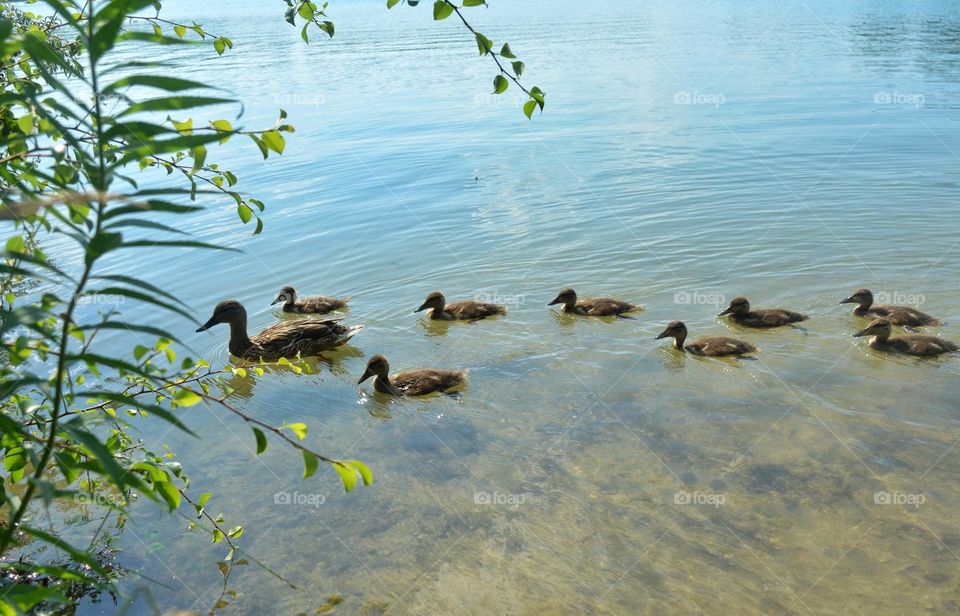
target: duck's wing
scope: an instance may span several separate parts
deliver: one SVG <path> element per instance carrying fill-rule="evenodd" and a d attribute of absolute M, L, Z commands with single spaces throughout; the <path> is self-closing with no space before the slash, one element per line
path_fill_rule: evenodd
<path fill-rule="evenodd" d="M 363 325 L 347 327 L 340 324 L 341 318 L 333 319 L 306 319 L 281 322 L 270 326 L 251 338 L 252 342 L 271 354 L 287 357 L 294 356 L 298 353 L 305 355 L 313 354 L 325 348 L 336 346 L 344 343 L 363 329 Z"/>
<path fill-rule="evenodd" d="M 473 319 L 482 318 L 498 314 L 506 314 L 506 307 L 496 304 L 486 303 L 470 300 L 465 300 L 445 305 L 445 310 L 458 318 L 465 319 Z"/>
<path fill-rule="evenodd" d="M 779 308 L 767 308 L 754 310 L 761 325 L 770 327 L 803 321 L 809 318 L 805 315 L 797 312 Z"/>
<path fill-rule="evenodd" d="M 693 342 L 689 346 L 698 348 L 705 355 L 725 355 L 750 353 L 756 351 L 756 347 L 744 341 L 735 338 L 720 336 L 702 338 Z"/>
<path fill-rule="evenodd" d="M 583 307 L 587 314 L 599 316 L 606 316 L 625 313 L 640 309 L 639 305 L 634 304 L 613 298 L 602 297 L 582 300 L 577 304 Z"/>
<path fill-rule="evenodd" d="M 341 299 L 320 295 L 306 297 L 301 300 L 302 304 L 308 308 L 318 312 L 325 312 L 335 310 L 344 307 L 350 299 L 348 298 Z"/>
<path fill-rule="evenodd" d="M 406 395 L 420 395 L 445 390 L 462 383 L 466 375 L 466 371 L 453 371 L 426 369 L 417 369 L 399 373 L 390 377 L 391 383 Z"/>

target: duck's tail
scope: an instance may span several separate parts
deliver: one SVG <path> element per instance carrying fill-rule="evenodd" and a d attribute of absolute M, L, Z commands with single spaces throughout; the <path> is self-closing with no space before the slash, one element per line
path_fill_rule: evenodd
<path fill-rule="evenodd" d="M 345 330 L 338 340 L 338 344 L 344 344 L 357 334 L 364 329 L 365 325 L 355 325 L 344 328 Z"/>

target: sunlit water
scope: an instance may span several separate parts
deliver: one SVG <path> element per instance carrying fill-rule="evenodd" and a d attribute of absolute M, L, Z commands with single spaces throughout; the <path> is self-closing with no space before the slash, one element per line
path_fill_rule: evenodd
<path fill-rule="evenodd" d="M 952 2 L 718 2 L 503 2 L 469 12 L 477 27 L 498 42 L 508 39 L 548 98 L 547 112 L 528 123 L 513 88 L 500 98 L 486 95 L 494 72 L 454 20 L 432 23 L 429 3 L 386 11 L 382 2 L 333 4 L 336 38 L 304 45 L 282 18 L 282 3 L 166 3 L 167 17 L 193 18 L 237 44 L 225 57 L 174 61 L 177 74 L 223 83 L 246 102 L 245 126 L 268 127 L 283 106 L 297 128 L 283 157 L 264 163 L 252 143 L 210 155 L 238 173 L 241 188 L 268 203 L 265 232 L 256 238 L 240 226 L 230 203 L 214 199 L 189 225 L 199 238 L 244 248 L 243 254 L 158 250 L 115 265 L 178 292 L 204 320 L 219 299 L 243 301 L 257 329 L 278 319 L 268 305 L 284 283 L 306 292 L 352 295 L 348 321 L 368 328 L 312 376 L 275 373 L 236 382 L 235 405 L 266 422 L 309 422 L 308 445 L 331 456 L 362 459 L 375 470 L 376 484 L 344 495 L 332 471 L 301 481 L 300 458 L 277 442 L 256 458 L 251 430 L 229 414 L 194 406 L 188 417 L 202 442 L 159 427 L 144 438 L 156 450 L 169 443 L 192 474 L 192 493 L 215 492 L 208 508 L 245 527 L 242 547 L 284 580 L 253 564 L 232 573 L 232 614 L 312 612 L 334 594 L 344 597 L 337 613 L 397 614 L 954 613 L 960 610 L 958 359 L 918 361 L 879 356 L 849 335 L 864 324 L 836 303 L 857 286 L 920 298 L 924 310 L 945 317 L 944 336 L 960 340 L 957 241 L 960 63 L 960 12 Z M 143 503 L 121 537 L 122 563 L 146 576 L 127 578 L 128 591 L 146 590 L 161 608 L 208 610 L 220 594 L 223 548 L 186 529 L 186 521 Z M 469 367 L 470 385 L 459 397 L 385 402 L 356 387 L 366 356 L 384 353 L 395 367 Z M 680 355 L 652 338 L 672 319 L 685 319 L 693 335 L 734 333 L 760 346 L 756 361 L 706 360 Z M 510 303 L 508 317 L 475 324 L 433 325 L 411 311 L 435 288 L 454 299 L 486 294 Z M 805 327 L 764 332 L 737 330 L 714 315 L 736 294 L 810 313 Z M 568 284 L 584 294 L 612 294 L 646 304 L 635 321 L 564 318 L 545 305 Z M 176 331 L 218 366 L 227 361 L 225 327 L 198 334 L 184 321 L 127 304 L 120 309 Z M 312 496 L 319 506 L 274 503 L 280 491 Z M 141 593 L 133 611 L 147 612 L 151 601 Z M 127 336 L 108 342 L 128 348 L 139 341 Z"/>

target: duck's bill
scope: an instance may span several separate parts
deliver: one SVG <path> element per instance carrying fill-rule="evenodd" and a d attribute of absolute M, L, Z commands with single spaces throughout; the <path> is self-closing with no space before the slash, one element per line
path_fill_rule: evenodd
<path fill-rule="evenodd" d="M 278 296 L 272 303 L 271 301 L 271 305 L 275 305 L 278 303 L 282 302 L 284 299 L 284 297 L 282 296 Z"/>
<path fill-rule="evenodd" d="M 729 307 L 717 315 L 719 316 L 723 316 L 728 315 L 733 313 L 733 309 Z"/>
<path fill-rule="evenodd" d="M 853 337 L 862 337 L 868 334 L 869 332 L 868 333 L 869 328 L 868 328 L 861 330 L 853 334 Z"/>
<path fill-rule="evenodd" d="M 425 303 L 421 305 L 421 306 L 414 310 L 414 314 L 415 313 L 425 310 L 430 307 Z"/>
<path fill-rule="evenodd" d="M 562 303 L 562 302 L 559 297 L 557 298 L 556 298 L 547 304 L 549 306 L 550 306 Z"/>
<path fill-rule="evenodd" d="M 217 320 L 216 322 L 212 316 L 210 320 L 209 320 L 203 325 L 196 330 L 196 332 L 202 332 L 217 324 Z"/>
<path fill-rule="evenodd" d="M 361 384 L 368 379 L 373 376 L 374 376 L 374 374 L 368 367 L 356 384 Z"/>
<path fill-rule="evenodd" d="M 669 336 L 669 332 L 668 331 L 664 331 L 659 334 L 654 338 L 658 340 L 665 338 Z"/>
<path fill-rule="evenodd" d="M 856 303 L 856 300 L 852 297 L 848 297 L 838 302 L 841 304 Z"/>

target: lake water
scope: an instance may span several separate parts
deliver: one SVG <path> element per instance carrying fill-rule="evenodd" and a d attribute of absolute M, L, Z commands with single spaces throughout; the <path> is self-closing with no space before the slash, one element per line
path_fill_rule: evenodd
<path fill-rule="evenodd" d="M 960 359 L 918 361 L 880 356 L 851 336 L 863 323 L 837 302 L 859 286 L 917 303 L 947 324 L 932 331 L 960 340 L 957 184 L 960 181 L 960 8 L 953 2 L 493 2 L 490 8 L 469 10 L 476 27 L 499 44 L 506 39 L 527 65 L 525 82 L 547 91 L 547 112 L 526 121 L 514 88 L 498 98 L 491 91 L 492 61 L 477 57 L 474 42 L 454 20 L 432 22 L 430 2 L 386 10 L 383 2 L 334 2 L 335 39 L 304 44 L 284 21 L 281 2 L 165 2 L 165 17 L 195 19 L 212 32 L 231 36 L 236 48 L 218 59 L 211 47 L 204 62 L 171 59 L 178 74 L 225 85 L 246 103 L 243 124 L 269 127 L 281 106 L 297 129 L 282 157 L 263 162 L 254 145 L 211 151 L 209 160 L 234 169 L 242 189 L 268 203 L 263 235 L 251 237 L 228 202 L 210 199 L 190 229 L 200 238 L 245 249 L 243 254 L 157 251 L 118 265 L 126 273 L 158 282 L 186 299 L 201 320 L 228 297 L 242 301 L 251 315 L 251 330 L 275 322 L 269 303 L 286 283 L 303 292 L 352 295 L 349 322 L 368 327 L 315 374 L 235 379 L 234 404 L 266 422 L 307 421 L 316 451 L 369 463 L 375 484 L 345 495 L 332 471 L 302 481 L 299 456 L 277 443 L 255 458 L 253 434 L 236 419 L 217 410 L 189 409 L 189 424 L 208 435 L 202 442 L 173 432 L 144 432 L 147 444 L 158 450 L 168 443 L 191 473 L 193 494 L 216 493 L 207 509 L 226 514 L 227 524 L 243 524 L 242 547 L 279 576 L 254 564 L 234 570 L 229 584 L 239 592 L 224 614 L 312 613 L 333 594 L 343 597 L 336 614 L 886 614 L 960 612 Z M 121 537 L 122 563 L 145 577 L 128 576 L 129 592 L 148 592 L 159 607 L 208 611 L 222 591 L 216 563 L 226 550 L 142 502 Z M 412 367 L 470 368 L 470 385 L 459 398 L 386 401 L 371 397 L 369 383 L 357 389 L 367 356 L 383 352 L 397 370 Z M 693 335 L 733 333 L 761 347 L 755 361 L 705 360 L 676 353 L 654 337 L 670 319 L 684 319 Z M 429 291 L 442 290 L 450 300 L 486 295 L 509 302 L 510 314 L 490 322 L 435 325 L 412 313 Z M 634 321 L 564 318 L 546 305 L 564 285 L 585 295 L 611 294 L 647 307 Z M 756 306 L 780 305 L 811 314 L 803 328 L 756 332 L 733 327 L 715 316 L 734 295 L 748 295 Z M 189 323 L 152 311 L 145 318 L 172 329 L 217 366 L 228 361 L 225 327 L 195 335 Z M 295 493 L 317 505 L 275 504 L 275 493 Z M 151 600 L 140 594 L 132 613 L 148 613 Z M 132 347 L 136 340 L 103 337 L 103 344 Z M 84 613 L 113 612 L 111 604 L 86 606 Z"/>

